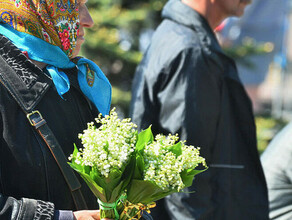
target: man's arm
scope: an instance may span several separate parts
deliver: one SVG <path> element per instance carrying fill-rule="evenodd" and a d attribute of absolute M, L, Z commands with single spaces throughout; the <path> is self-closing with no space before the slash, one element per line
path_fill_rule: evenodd
<path fill-rule="evenodd" d="M 222 68 L 217 64 L 213 58 L 214 54 L 207 54 L 199 48 L 191 48 L 181 52 L 171 68 L 170 79 L 167 79 L 167 85 L 158 95 L 161 106 L 160 110 L 159 123 L 162 129 L 172 133 L 178 133 L 181 140 L 186 140 L 188 144 L 196 147 L 200 147 L 202 156 L 206 158 L 207 165 L 210 163 L 212 151 L 214 148 L 216 139 L 221 106 L 222 80 L 223 79 Z M 167 207 L 171 216 L 175 216 L 175 219 L 193 219 L 200 216 L 201 212 L 207 213 L 211 212 L 211 179 L 211 169 L 197 176 L 189 191 L 196 193 L 175 194 L 166 199 Z"/>
<path fill-rule="evenodd" d="M 160 110 L 158 119 L 161 129 L 173 133 L 178 133 L 181 140 L 186 140 L 188 144 L 194 145 L 201 148 L 202 155 L 209 159 L 211 150 L 214 144 L 216 137 L 221 105 L 221 91 L 222 69 L 213 60 L 212 55 L 204 53 L 200 48 L 190 48 L 180 52 L 170 67 L 164 69 L 166 77 L 160 83 L 161 87 L 157 92 L 158 101 L 160 106 Z"/>

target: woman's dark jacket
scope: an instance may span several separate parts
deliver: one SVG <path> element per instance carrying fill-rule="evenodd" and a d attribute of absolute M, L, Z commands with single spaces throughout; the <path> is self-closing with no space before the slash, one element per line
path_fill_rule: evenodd
<path fill-rule="evenodd" d="M 47 146 L 28 121 L 25 114 L 5 87 L 0 82 L 0 219 L 49 219 L 53 218 L 54 210 L 75 210 L 75 208 L 70 191 L 61 172 Z M 87 127 L 87 123 L 94 120 L 98 113 L 97 109 L 90 104 L 80 91 L 77 81 L 77 72 L 74 68 L 66 72 L 70 80 L 71 85 L 71 89 L 61 98 L 56 91 L 51 79 L 40 69 L 33 64 L 16 48 L 4 37 L 0 34 L 0 75 L 8 74 L 12 71 L 17 74 L 13 77 L 9 77 L 15 88 L 19 90 L 19 95 L 22 99 L 24 105 L 33 107 L 40 112 L 55 135 L 67 158 L 73 151 L 73 143 L 80 147 L 80 141 L 77 136 Z M 95 198 L 89 189 L 77 174 L 82 186 L 81 188 L 89 209 L 98 209 L 97 203 Z"/>
<path fill-rule="evenodd" d="M 223 53 L 212 30 L 205 19 L 196 12 L 178 0 L 174 0 L 167 3 L 163 11 L 164 20 L 157 29 L 140 65 L 138 66 L 133 84 L 131 111 L 131 116 L 134 122 L 138 124 L 138 129 L 146 129 L 151 123 L 154 133 L 178 133 L 181 139 L 187 141 L 187 143 L 201 148 L 201 153 L 206 159 L 209 169 L 196 177 L 192 187 L 188 189 L 191 193 L 179 193 L 169 196 L 163 201 L 158 202 L 158 208 L 151 213 L 154 219 L 190 220 L 194 219 L 227 220 L 268 219 L 268 204 L 266 183 L 257 151 L 256 132 L 251 103 L 239 79 L 234 61 Z"/>

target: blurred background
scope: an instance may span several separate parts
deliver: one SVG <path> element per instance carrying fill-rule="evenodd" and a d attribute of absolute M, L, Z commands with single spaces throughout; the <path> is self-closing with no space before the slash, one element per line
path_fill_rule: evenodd
<path fill-rule="evenodd" d="M 216 28 L 216 34 L 220 43 L 227 54 L 236 60 L 240 77 L 252 101 L 256 118 L 258 142 L 258 149 L 261 154 L 275 134 L 292 119 L 292 16 L 291 12 L 292 0 L 253 0 L 252 4 L 248 6 L 243 17 L 226 19 L 221 25 Z M 87 4 L 95 23 L 92 29 L 87 30 L 85 43 L 81 53 L 98 64 L 111 82 L 113 89 L 112 106 L 116 107 L 120 117 L 128 117 L 132 82 L 136 67 L 142 58 L 144 52 L 147 48 L 155 29 L 161 20 L 161 11 L 167 0 L 90 0 Z"/>

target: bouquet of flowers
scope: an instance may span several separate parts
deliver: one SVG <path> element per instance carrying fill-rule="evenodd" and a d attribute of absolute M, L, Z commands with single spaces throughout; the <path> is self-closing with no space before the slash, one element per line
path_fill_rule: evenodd
<path fill-rule="evenodd" d="M 76 147 L 70 158 L 71 160 L 70 166 L 74 169 L 81 175 L 97 198 L 100 206 L 100 214 L 101 218 L 123 219 L 140 219 L 143 210 L 150 212 L 150 208 L 154 207 L 156 201 L 175 192 L 181 192 L 183 188 L 191 186 L 195 175 L 203 171 L 207 168 L 205 161 L 199 154 L 199 149 L 192 146 L 187 146 L 184 142 L 178 141 L 178 135 L 158 135 L 154 138 L 151 130 L 151 126 L 147 129 L 139 133 L 135 129 L 137 126 L 128 119 L 119 120 L 114 109 L 104 119 L 100 114 L 96 121 L 102 125 L 97 128 L 93 122 L 89 123 L 87 128 L 84 133 L 79 135 L 82 141 L 83 149 L 78 150 Z M 199 164 L 203 165 L 205 169 L 201 170 L 196 170 Z"/>
<path fill-rule="evenodd" d="M 181 192 L 183 188 L 191 186 L 195 175 L 199 174 L 207 168 L 204 157 L 199 156 L 199 149 L 184 144 L 184 142 L 177 142 L 179 138 L 177 135 L 170 135 L 166 136 L 159 134 L 154 138 L 150 127 L 139 134 L 135 150 L 136 164 L 134 174 L 127 189 L 127 199 L 124 203 L 124 209 L 120 216 L 120 219 L 139 219 L 143 210 L 150 212 L 149 208 L 151 208 L 155 206 L 154 202 L 166 196 L 176 192 Z M 196 169 L 200 163 L 206 168 L 202 170 L 196 170 Z"/>

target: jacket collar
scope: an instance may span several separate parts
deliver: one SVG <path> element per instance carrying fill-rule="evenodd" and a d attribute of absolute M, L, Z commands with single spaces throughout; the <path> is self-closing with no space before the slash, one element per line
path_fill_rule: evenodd
<path fill-rule="evenodd" d="M 234 60 L 229 57 L 224 53 L 219 44 L 214 32 L 210 26 L 205 18 L 196 11 L 183 3 L 179 0 L 169 0 L 163 9 L 162 14 L 163 18 L 168 19 L 185 26 L 190 28 L 195 31 L 199 38 L 201 43 L 204 47 L 203 48 L 209 53 L 215 52 L 226 58 L 235 70 L 236 71 L 224 71 L 225 76 L 226 76 L 240 82 L 237 72 L 236 67 Z M 223 71 L 225 68 L 224 64 L 223 64 L 221 59 L 218 59 L 218 56 L 214 56 L 213 58 L 218 60 L 218 64 Z"/>
<path fill-rule="evenodd" d="M 220 53 L 224 54 L 218 42 L 213 30 L 211 28 L 206 19 L 196 11 L 188 6 L 181 2 L 181 0 L 169 0 L 163 9 L 162 13 L 162 17 L 173 21 L 179 23 L 192 29 L 196 31 L 199 35 L 202 43 L 208 48 L 212 47 L 212 49 Z"/>
<path fill-rule="evenodd" d="M 4 36 L 0 34 L 0 79 L 1 83 L 5 86 L 21 107 L 24 111 L 29 112 L 33 110 L 44 95 L 52 83 L 52 80 L 39 68 L 35 65 L 16 47 Z"/>

